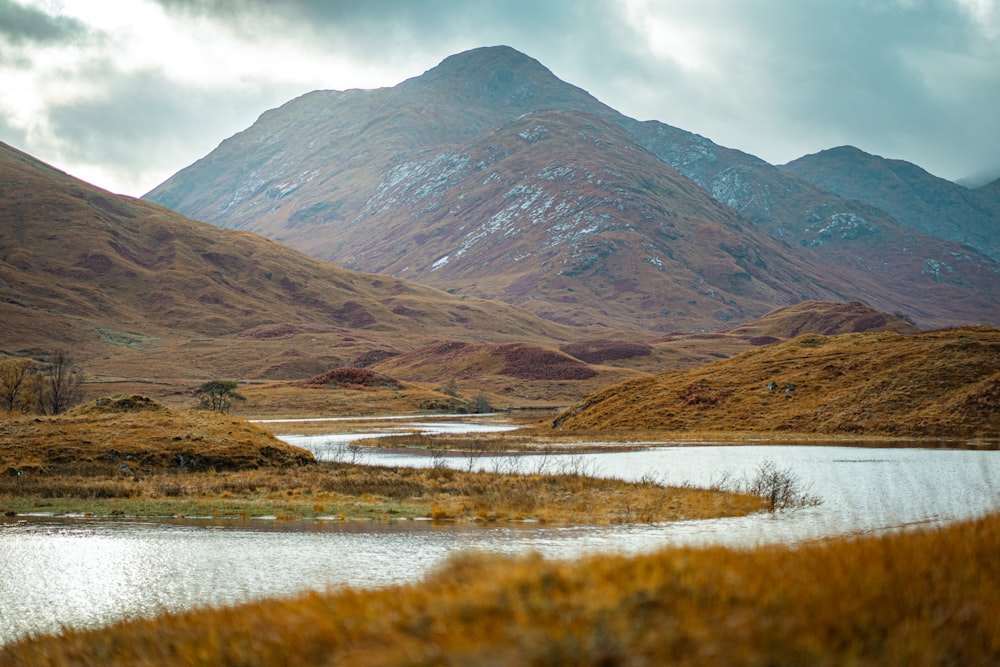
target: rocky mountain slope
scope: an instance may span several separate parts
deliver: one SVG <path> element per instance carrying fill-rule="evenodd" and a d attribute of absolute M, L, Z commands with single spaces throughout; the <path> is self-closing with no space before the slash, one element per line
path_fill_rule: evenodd
<path fill-rule="evenodd" d="M 609 325 L 641 331 L 718 330 L 804 299 L 860 300 L 887 312 L 902 311 L 924 326 L 977 322 L 1000 323 L 1000 267 L 986 256 L 901 224 L 870 204 L 849 200 L 756 158 L 660 123 L 631 120 L 555 76 L 541 64 L 507 47 L 490 47 L 452 56 L 425 74 L 384 90 L 314 91 L 262 115 L 258 122 L 146 195 L 148 199 L 216 225 L 255 231 L 350 268 L 398 275 L 454 291 L 503 299 L 560 323 Z"/>
<path fill-rule="evenodd" d="M 784 343 L 766 346 L 723 361 L 626 382 L 588 396 L 581 404 L 557 417 L 553 425 L 566 430 L 644 430 L 758 432 L 787 431 L 805 433 L 1000 438 L 1000 330 L 988 327 L 966 327 L 911 334 L 882 333 L 833 336 L 804 335 Z"/>
<path fill-rule="evenodd" d="M 0 146 L 0 355 L 33 356 L 58 348 L 66 349 L 94 375 L 156 378 L 271 377 L 304 378 L 343 364 L 372 348 L 418 346 L 443 336 L 461 340 L 507 342 L 539 341 L 557 345 L 580 334 L 507 305 L 456 296 L 399 279 L 344 270 L 253 234 L 222 229 L 188 219 L 152 203 L 109 194 L 65 174 L 7 146 Z"/>
<path fill-rule="evenodd" d="M 843 146 L 799 158 L 781 168 L 821 186 L 842 197 L 867 202 L 885 211 L 902 223 L 939 237 L 965 244 L 982 251 L 995 259 L 1000 259 L 1000 199 L 995 195 L 1000 188 L 1000 181 L 975 189 L 970 189 L 930 174 L 918 166 L 902 160 L 892 160 L 869 154 L 851 146 Z"/>

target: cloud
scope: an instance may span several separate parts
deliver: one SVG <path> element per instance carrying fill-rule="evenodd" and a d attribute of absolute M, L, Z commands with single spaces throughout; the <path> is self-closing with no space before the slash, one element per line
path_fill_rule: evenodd
<path fill-rule="evenodd" d="M 262 89 L 252 85 L 227 88 L 202 88 L 175 82 L 156 69 L 124 73 L 117 70 L 112 62 L 91 63 L 83 76 L 98 76 L 104 82 L 100 94 L 52 105 L 47 115 L 50 142 L 65 162 L 81 166 L 74 173 L 84 178 L 93 173 L 127 186 L 128 191 L 135 193 L 145 192 L 164 180 L 180 167 L 209 152 L 229 134 L 252 123 L 262 110 L 272 105 L 275 93 L 282 99 L 298 94 L 295 90 Z M 104 165 L 100 172 L 90 172 L 85 165 Z M 94 69 L 104 69 L 99 76 Z"/>
<path fill-rule="evenodd" d="M 761 4 L 735 0 L 479 0 L 282 0 L 130 0 L 111 12 L 103 2 L 34 0 L 33 6 L 0 0 L 0 46 L 0 70 L 7 94 L 0 101 L 0 138 L 54 161 L 75 174 L 85 167 L 117 189 L 149 188 L 205 153 L 267 110 L 312 89 L 391 86 L 430 68 L 452 53 L 484 45 L 507 44 L 539 60 L 563 80 L 583 88 L 629 116 L 666 122 L 777 163 L 843 143 L 871 152 L 910 160 L 940 175 L 955 178 L 1000 167 L 993 140 L 1000 135 L 1000 13 L 994 0 L 770 0 Z"/>
<path fill-rule="evenodd" d="M 85 24 L 72 18 L 60 16 L 53 16 L 33 7 L 20 5 L 12 0 L 0 0 L 0 39 L 14 45 L 37 44 L 47 45 L 76 40 L 87 35 L 89 31 Z"/>

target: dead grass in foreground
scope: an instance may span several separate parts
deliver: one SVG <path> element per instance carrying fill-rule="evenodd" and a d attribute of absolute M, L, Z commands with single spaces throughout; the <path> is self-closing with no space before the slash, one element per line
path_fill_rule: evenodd
<path fill-rule="evenodd" d="M 1000 559 L 1000 517 L 993 516 L 944 528 L 855 539 L 841 539 L 795 547 L 775 546 L 750 550 L 679 548 L 636 557 L 598 556 L 567 562 L 468 554 L 457 557 L 418 584 L 375 590 L 345 590 L 126 622 L 104 629 L 31 639 L 0 649 L 0 662 L 13 667 L 87 665 L 213 665 L 222 666 L 325 665 L 662 665 L 1000 665 Z"/>

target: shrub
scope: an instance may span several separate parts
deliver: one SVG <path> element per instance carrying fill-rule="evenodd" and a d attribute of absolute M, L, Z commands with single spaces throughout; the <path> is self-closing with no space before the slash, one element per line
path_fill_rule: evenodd
<path fill-rule="evenodd" d="M 789 469 L 779 469 L 773 460 L 766 460 L 759 464 L 754 477 L 745 484 L 744 492 L 763 498 L 767 509 L 771 512 L 808 506 L 814 506 L 821 502 L 819 498 L 809 493 L 797 475 Z"/>

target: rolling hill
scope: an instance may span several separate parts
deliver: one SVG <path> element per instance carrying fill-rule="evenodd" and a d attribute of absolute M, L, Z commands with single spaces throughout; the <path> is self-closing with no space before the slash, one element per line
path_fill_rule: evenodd
<path fill-rule="evenodd" d="M 148 193 L 146 198 L 213 225 L 254 231 L 349 268 L 401 276 L 456 292 L 505 300 L 556 322 L 658 332 L 724 329 L 802 300 L 861 301 L 886 312 L 904 312 L 922 326 L 1000 322 L 997 262 L 973 250 L 902 224 L 869 203 L 847 200 L 790 172 L 657 121 L 641 122 L 625 117 L 578 88 L 559 80 L 540 63 L 508 47 L 489 47 L 451 56 L 421 76 L 379 90 L 313 91 L 264 114 L 252 127 L 222 142 L 216 150 Z"/>
<path fill-rule="evenodd" d="M 305 378 L 345 363 L 372 348 L 418 346 L 444 336 L 460 340 L 509 342 L 573 340 L 579 333 L 504 304 L 453 295 L 399 279 L 344 270 L 258 236 L 195 222 L 150 202 L 112 195 L 78 180 L 8 146 L 0 145 L 0 344 L 3 355 L 38 356 L 57 347 L 70 350 L 92 377 L 211 379 L 217 376 L 256 378 Z"/>
<path fill-rule="evenodd" d="M 627 382 L 593 393 L 580 404 L 559 416 L 552 424 L 559 429 L 573 431 L 652 430 L 702 432 L 779 432 L 934 437 L 1000 437 L 1000 330 L 989 327 L 964 327 L 911 334 L 887 332 L 832 336 L 804 335 L 783 343 L 762 347 L 722 361 Z"/>

